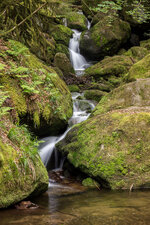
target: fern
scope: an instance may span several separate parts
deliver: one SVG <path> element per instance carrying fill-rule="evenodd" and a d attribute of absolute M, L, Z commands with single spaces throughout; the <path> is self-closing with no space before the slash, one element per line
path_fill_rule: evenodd
<path fill-rule="evenodd" d="M 7 107 L 3 106 L 3 105 L 5 101 L 9 96 L 8 95 L 7 96 L 8 92 L 3 92 L 5 91 L 0 90 L 0 117 L 1 119 L 4 115 L 8 114 L 8 113 L 12 108 L 11 107 Z M 0 88 L 3 88 L 1 85 Z"/>

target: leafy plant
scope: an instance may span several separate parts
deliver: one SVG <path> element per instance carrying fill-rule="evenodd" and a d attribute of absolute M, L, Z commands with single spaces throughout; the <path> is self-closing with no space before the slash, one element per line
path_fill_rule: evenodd
<path fill-rule="evenodd" d="M 11 49 L 7 50 L 6 49 L 6 53 L 12 56 L 15 56 L 16 57 L 22 54 L 23 55 L 25 55 L 27 53 L 28 49 L 28 48 L 24 46 L 19 43 L 15 42 L 11 40 L 9 40 L 10 46 L 11 44 Z"/>
<path fill-rule="evenodd" d="M 131 4 L 130 2 L 130 6 L 131 10 L 127 10 L 126 13 L 131 16 L 139 23 L 148 22 L 146 21 L 150 19 L 150 15 L 149 10 L 147 10 L 143 3 L 145 3 L 148 1 L 146 0 L 133 0 Z M 118 12 L 125 8 L 129 6 L 128 0 L 122 1 L 124 0 L 116 0 L 115 2 L 113 1 L 105 1 L 100 4 L 96 5 L 98 6 L 94 8 L 90 8 L 96 12 L 101 12 L 107 14 L 111 9 L 112 15 L 117 16 L 118 16 Z"/>
<path fill-rule="evenodd" d="M 12 108 L 11 107 L 7 107 L 3 106 L 4 103 L 7 98 L 9 97 L 8 92 L 5 91 L 5 92 L 0 89 L 0 117 L 1 119 L 4 115 L 8 114 L 8 113 Z M 1 89 L 3 87 L 1 86 L 0 86 Z"/>

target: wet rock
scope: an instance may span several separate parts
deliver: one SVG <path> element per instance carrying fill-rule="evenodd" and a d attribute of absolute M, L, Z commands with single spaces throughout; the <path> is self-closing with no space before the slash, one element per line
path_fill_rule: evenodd
<path fill-rule="evenodd" d="M 15 208 L 20 210 L 31 209 L 37 209 L 39 206 L 29 201 L 23 201 L 15 205 Z"/>

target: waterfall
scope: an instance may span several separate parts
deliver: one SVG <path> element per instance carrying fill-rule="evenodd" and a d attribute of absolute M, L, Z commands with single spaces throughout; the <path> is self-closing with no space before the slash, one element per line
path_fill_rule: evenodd
<path fill-rule="evenodd" d="M 69 48 L 70 55 L 70 59 L 74 69 L 75 70 L 77 75 L 81 75 L 85 69 L 89 67 L 91 64 L 88 62 L 87 61 L 80 53 L 79 45 L 80 35 L 81 37 L 81 32 L 78 31 L 74 29 L 71 30 L 75 33 L 73 33 L 73 38 L 70 39 Z M 90 27 L 89 23 L 88 26 Z"/>
<path fill-rule="evenodd" d="M 91 101 L 83 100 L 78 100 L 79 95 L 81 98 L 82 96 L 82 94 L 78 93 L 72 93 L 73 105 L 73 114 L 68 123 L 69 125 L 66 131 L 61 135 L 56 137 L 57 136 L 48 137 L 43 139 L 44 143 L 42 143 L 39 147 L 39 153 L 44 164 L 47 167 L 50 160 L 52 156 L 56 144 L 60 141 L 64 139 L 67 134 L 70 130 L 72 126 L 81 122 L 87 119 L 90 114 L 86 112 L 86 110 L 87 109 L 83 110 L 80 108 L 83 103 L 86 107 L 91 109 L 92 110 L 93 110 L 95 106 L 94 105 Z M 62 166 L 62 162 L 59 162 L 58 159 L 57 154 L 57 150 L 55 150 L 54 158 L 55 162 L 54 165 L 54 169 L 57 168 L 61 168 Z"/>
<path fill-rule="evenodd" d="M 54 136 L 48 137 L 43 139 L 44 143 L 40 144 L 39 149 L 39 153 L 44 164 L 48 169 L 48 164 L 53 164 L 51 169 L 58 169 L 58 168 L 62 169 L 64 161 L 64 158 L 60 160 L 58 160 L 58 153 L 56 147 L 55 147 L 58 142 L 64 139 L 67 134 L 71 129 L 73 125 L 77 124 L 87 119 L 90 114 L 89 111 L 94 109 L 95 105 L 90 101 L 82 99 L 83 98 L 83 94 L 77 93 L 72 93 L 73 105 L 73 114 L 69 121 L 68 122 L 68 127 L 67 129 L 62 135 L 58 136 Z M 82 75 L 84 70 L 91 65 L 80 53 L 79 42 L 81 34 L 82 33 L 78 31 L 73 29 L 73 36 L 70 40 L 69 47 L 70 55 L 70 59 L 73 66 L 75 70 L 77 76 Z M 87 19 L 87 28 L 90 29 L 91 24 Z M 65 18 L 63 21 L 65 26 L 67 26 L 67 21 Z"/>

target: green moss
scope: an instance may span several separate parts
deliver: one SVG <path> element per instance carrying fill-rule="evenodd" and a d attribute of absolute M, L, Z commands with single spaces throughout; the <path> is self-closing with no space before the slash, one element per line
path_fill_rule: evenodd
<path fill-rule="evenodd" d="M 145 48 L 136 46 L 134 47 L 133 47 L 126 52 L 125 51 L 124 55 L 132 57 L 132 59 L 136 62 L 140 60 L 145 57 L 145 56 L 149 54 L 149 51 Z"/>
<path fill-rule="evenodd" d="M 86 23 L 87 23 L 86 17 L 83 15 L 75 12 L 71 12 L 67 15 L 67 19 L 68 27 L 72 28 L 70 29 L 74 29 L 81 30 L 82 31 L 87 29 Z"/>
<path fill-rule="evenodd" d="M 80 88 L 76 85 L 69 85 L 68 87 L 71 93 L 72 92 L 79 92 L 80 90 Z"/>
<path fill-rule="evenodd" d="M 51 29 L 52 34 L 53 38 L 57 41 L 57 43 L 63 44 L 68 47 L 70 38 L 72 36 L 73 32 L 71 29 L 62 25 L 56 25 L 58 26 L 53 26 Z"/>
<path fill-rule="evenodd" d="M 96 181 L 91 178 L 87 178 L 82 181 L 82 185 L 86 187 L 95 188 L 100 185 L 96 182 Z"/>
<path fill-rule="evenodd" d="M 84 97 L 89 100 L 93 100 L 98 102 L 102 99 L 101 98 L 107 93 L 99 90 L 86 90 L 84 93 Z"/>
<path fill-rule="evenodd" d="M 91 76 L 98 80 L 102 77 L 105 79 L 108 79 L 109 76 L 117 76 L 122 77 L 127 73 L 129 69 L 133 64 L 133 63 L 130 58 L 131 57 L 125 56 L 114 56 L 112 57 L 108 57 L 96 64 L 92 66 L 85 70 L 85 76 Z"/>
<path fill-rule="evenodd" d="M 150 77 L 150 54 L 146 56 L 141 60 L 132 66 L 130 70 L 129 71 L 129 79 L 133 79 L 146 78 Z"/>
<path fill-rule="evenodd" d="M 39 113 L 38 111 L 35 111 L 33 115 L 33 119 L 35 126 L 39 127 L 40 126 L 40 122 Z"/>
<path fill-rule="evenodd" d="M 100 59 L 107 55 L 113 55 L 119 50 L 120 46 L 124 44 L 128 39 L 130 36 L 130 25 L 127 23 L 119 19 L 109 15 L 108 17 L 107 15 L 102 17 L 103 18 L 99 20 L 99 22 L 94 25 L 88 32 L 83 32 L 80 39 L 80 48 L 84 53 L 89 55 L 89 58 L 94 59 Z"/>
<path fill-rule="evenodd" d="M 35 191 L 37 194 L 41 193 L 47 189 L 48 185 L 48 177 L 47 172 L 37 152 L 37 147 L 35 147 L 35 142 L 25 127 L 16 127 L 7 120 L 6 123 L 4 121 L 4 125 L 12 127 L 9 132 L 8 137 L 5 133 L 5 139 L 4 136 L 0 138 L 0 150 L 1 160 L 4 163 L 1 163 L 0 178 L 0 183 L 1 187 L 0 194 L 0 208 L 8 207 L 10 205 L 20 201 L 27 197 Z M 1 132 L 5 132 L 1 127 Z"/>
<path fill-rule="evenodd" d="M 67 135 L 65 139 L 59 143 L 58 148 L 60 150 L 64 153 L 72 164 L 90 177 L 95 177 L 104 187 L 108 187 L 114 189 L 127 188 L 128 190 L 133 182 L 135 189 L 148 182 L 149 182 L 149 178 L 150 170 L 148 166 L 150 161 L 149 154 L 150 116 L 149 108 L 147 107 L 149 104 L 149 91 L 150 79 L 142 79 L 137 81 L 120 87 L 112 91 L 111 93 L 104 96 L 88 120 L 74 127 Z M 140 94 L 142 89 L 142 95 Z"/>
<path fill-rule="evenodd" d="M 60 78 L 52 67 L 47 66 L 35 56 L 22 44 L 16 41 L 9 41 L 7 44 L 12 54 L 14 55 L 10 56 L 10 52 L 7 52 L 9 59 L 5 62 L 6 68 L 5 73 L 0 76 L 0 82 L 4 87 L 4 91 L 7 91 L 10 98 L 9 102 L 10 106 L 14 108 L 13 116 L 15 116 L 15 120 L 23 119 L 32 126 L 35 132 L 39 132 L 39 129 L 47 131 L 49 133 L 52 125 L 54 127 L 58 120 L 61 121 L 61 126 L 65 126 L 68 120 L 72 114 L 72 101 L 70 92 L 66 85 Z"/>

